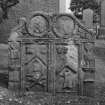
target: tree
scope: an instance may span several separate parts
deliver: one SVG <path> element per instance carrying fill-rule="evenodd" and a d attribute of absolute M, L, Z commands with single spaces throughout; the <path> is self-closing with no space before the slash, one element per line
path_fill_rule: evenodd
<path fill-rule="evenodd" d="M 0 21 L 1 19 L 0 23 L 1 23 L 3 19 L 8 19 L 8 12 L 9 8 L 13 7 L 14 6 L 18 3 L 19 3 L 19 0 L 0 0 Z"/>

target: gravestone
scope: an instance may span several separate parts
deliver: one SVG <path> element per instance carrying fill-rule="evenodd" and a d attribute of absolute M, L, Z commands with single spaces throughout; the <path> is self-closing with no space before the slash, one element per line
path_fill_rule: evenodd
<path fill-rule="evenodd" d="M 105 38 L 105 0 L 102 0 L 101 3 L 101 17 L 100 15 L 101 19 L 101 23 L 100 21 L 101 24 L 100 25 L 101 27 L 98 32 L 99 37 L 97 37 L 101 39 Z"/>
<path fill-rule="evenodd" d="M 101 26 L 104 27 L 105 27 L 105 0 L 103 0 L 101 3 Z"/>
<path fill-rule="evenodd" d="M 84 21 L 86 26 L 90 29 L 94 28 L 93 27 L 93 10 L 89 9 L 85 9 L 83 12 L 83 21 Z"/>

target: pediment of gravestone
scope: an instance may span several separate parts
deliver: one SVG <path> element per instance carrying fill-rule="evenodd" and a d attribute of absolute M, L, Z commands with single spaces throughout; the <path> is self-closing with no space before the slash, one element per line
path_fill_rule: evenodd
<path fill-rule="evenodd" d="M 71 37 L 71 33 L 73 32 L 74 28 L 74 21 L 71 16 L 63 14 L 55 15 L 52 16 L 52 15 L 47 16 L 46 14 L 40 14 L 36 13 L 36 14 L 32 16 L 33 17 L 29 20 L 29 24 L 27 28 L 29 32 L 32 36 L 33 37 L 42 37 L 49 32 L 53 33 L 54 34 L 50 36 L 53 37 L 58 37 L 60 38 L 69 37 L 67 36 Z"/>
<path fill-rule="evenodd" d="M 66 14 L 60 14 L 52 16 L 53 15 L 49 16 L 48 15 L 41 13 L 35 13 L 35 14 L 31 16 L 31 18 L 26 21 L 25 20 L 22 24 L 25 22 L 26 22 L 27 26 L 26 24 L 26 28 L 25 26 L 23 27 L 22 28 L 20 24 L 20 28 L 18 27 L 19 28 L 15 31 L 19 33 L 18 34 L 17 36 L 16 33 L 14 33 L 15 35 L 12 36 L 15 36 L 16 35 L 16 37 L 13 38 L 19 38 L 21 35 L 22 33 L 22 38 L 37 37 L 45 37 L 46 34 L 47 36 L 49 32 L 52 32 L 54 37 L 64 38 L 65 37 L 74 37 L 73 33 L 77 34 L 79 34 L 75 32 L 79 29 L 78 28 L 80 28 L 80 30 L 84 30 L 80 32 L 82 32 L 84 39 L 87 38 L 84 35 L 84 33 L 88 33 L 88 36 L 92 36 L 90 35 L 93 34 L 93 31 L 88 29 L 85 25 L 84 25 L 74 16 Z M 77 26 L 75 28 L 74 26 L 75 22 Z M 24 27 L 25 27 L 25 31 L 24 32 Z M 77 35 L 78 37 L 80 36 L 78 35 Z"/>
<path fill-rule="evenodd" d="M 59 14 L 51 14 L 53 13 L 49 14 L 40 12 L 36 12 L 32 15 L 32 19 L 29 20 L 31 21 L 33 19 L 37 20 L 39 18 L 39 21 L 41 21 L 45 22 L 44 27 L 45 29 L 45 26 L 48 30 L 50 27 L 50 31 L 56 32 L 53 34 L 57 33 L 55 34 L 61 34 L 60 38 L 61 36 L 62 38 L 63 33 L 65 35 L 69 35 L 67 34 L 71 35 L 70 34 L 74 29 L 74 20 L 71 14 L 67 15 L 69 14 L 61 14 L 63 13 Z M 36 17 L 37 19 L 35 19 Z"/>

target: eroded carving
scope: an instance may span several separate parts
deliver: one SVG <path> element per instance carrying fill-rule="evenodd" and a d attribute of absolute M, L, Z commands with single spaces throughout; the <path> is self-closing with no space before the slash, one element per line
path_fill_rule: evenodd
<path fill-rule="evenodd" d="M 93 66 L 94 68 L 94 62 L 93 49 L 94 44 L 92 43 L 85 43 L 84 46 L 84 53 L 83 58 L 84 56 L 85 66 L 88 67 L 92 67 Z"/>
<path fill-rule="evenodd" d="M 63 46 L 60 46 L 56 48 L 58 54 L 66 54 L 68 50 L 69 49 Z"/>
<path fill-rule="evenodd" d="M 75 70 L 74 70 L 70 67 L 68 65 L 64 66 L 64 67 L 61 73 L 60 72 L 60 76 L 63 76 L 64 78 L 64 82 L 62 82 L 63 86 L 62 89 L 71 90 L 75 89 L 77 83 L 77 79 L 76 75 L 77 77 Z"/>
<path fill-rule="evenodd" d="M 64 16 L 62 15 L 57 17 L 56 18 L 54 22 L 55 22 L 55 23 L 53 27 L 54 29 L 55 34 L 59 37 L 64 37 L 62 38 L 67 37 L 71 37 L 73 33 L 74 27 L 74 22 L 69 16 L 65 16 L 64 14 Z"/>
<path fill-rule="evenodd" d="M 49 27 L 49 25 L 48 21 L 44 16 L 38 15 L 37 17 L 37 15 L 33 17 L 32 18 L 29 23 L 28 30 L 31 35 L 36 36 L 42 37 L 47 31 Z"/>

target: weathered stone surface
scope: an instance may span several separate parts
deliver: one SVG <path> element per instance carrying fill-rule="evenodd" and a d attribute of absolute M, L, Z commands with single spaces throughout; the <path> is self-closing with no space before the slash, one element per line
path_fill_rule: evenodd
<path fill-rule="evenodd" d="M 68 65 L 70 65 L 70 67 L 74 69 L 76 71 L 78 71 L 78 55 L 79 57 L 78 52 L 78 46 L 74 45 L 74 42 L 72 40 L 71 43 L 69 41 L 70 45 L 67 46 L 68 50 L 68 53 L 66 54 Z"/>
<path fill-rule="evenodd" d="M 74 22 L 70 17 L 66 16 L 62 16 L 58 18 L 57 17 L 56 24 L 54 30 L 58 35 L 60 37 L 72 37 L 72 34 L 74 30 Z"/>
<path fill-rule="evenodd" d="M 85 9 L 83 12 L 83 21 L 84 21 L 86 26 L 90 29 L 94 28 L 93 27 L 93 10 L 89 9 Z"/>
<path fill-rule="evenodd" d="M 33 17 L 30 22 L 28 29 L 31 34 L 37 36 L 42 36 L 47 30 L 49 26 L 47 25 L 49 24 L 45 18 L 41 16 L 35 16 L 37 17 Z"/>
<path fill-rule="evenodd" d="M 101 26 L 104 27 L 105 27 L 105 0 L 102 0 L 101 5 Z"/>

